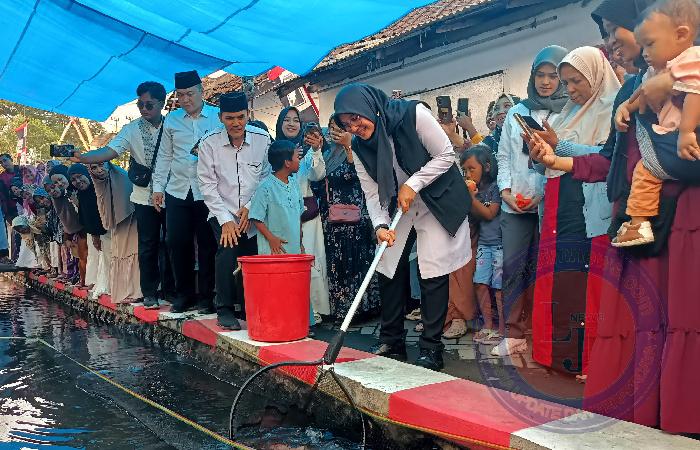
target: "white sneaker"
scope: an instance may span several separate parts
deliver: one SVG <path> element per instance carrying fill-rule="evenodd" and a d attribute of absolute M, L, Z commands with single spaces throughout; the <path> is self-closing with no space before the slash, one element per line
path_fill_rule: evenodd
<path fill-rule="evenodd" d="M 528 347 L 526 339 L 509 338 L 505 338 L 496 346 L 491 350 L 491 355 L 494 356 L 504 357 L 512 354 L 519 353 L 523 353 L 527 351 Z"/>

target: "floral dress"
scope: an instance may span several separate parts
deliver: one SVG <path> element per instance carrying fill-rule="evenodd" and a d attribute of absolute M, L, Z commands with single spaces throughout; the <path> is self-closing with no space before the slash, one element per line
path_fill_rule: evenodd
<path fill-rule="evenodd" d="M 319 182 L 316 186 L 320 203 L 325 239 L 331 315 L 343 320 L 355 296 L 373 259 L 376 247 L 372 224 L 366 209 L 364 195 L 353 164 L 346 161 L 327 176 L 329 197 L 326 196 L 325 182 Z M 361 208 L 361 221 L 355 224 L 337 224 L 328 222 L 329 203 L 355 204 Z M 375 274 L 358 309 L 358 314 L 374 312 L 379 308 L 380 302 L 378 282 Z"/>

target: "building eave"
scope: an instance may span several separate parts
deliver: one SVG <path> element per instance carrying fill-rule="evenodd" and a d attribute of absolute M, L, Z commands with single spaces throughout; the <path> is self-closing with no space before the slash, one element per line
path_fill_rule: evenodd
<path fill-rule="evenodd" d="M 367 75 L 371 75 L 383 68 L 394 66 L 400 68 L 404 61 L 425 52 L 461 42 L 492 30 L 535 17 L 552 10 L 576 3 L 586 4 L 591 0 L 498 0 L 493 2 L 489 2 L 451 17 L 431 23 L 407 35 L 398 37 L 368 51 L 358 54 L 327 67 L 317 69 L 306 75 L 288 81 L 277 87 L 278 95 L 285 95 L 303 85 L 309 85 L 310 90 L 316 90 L 323 86 L 335 84 Z"/>

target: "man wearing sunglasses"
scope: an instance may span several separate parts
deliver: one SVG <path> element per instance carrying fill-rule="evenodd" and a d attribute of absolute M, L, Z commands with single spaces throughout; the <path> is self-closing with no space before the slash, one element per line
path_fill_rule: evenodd
<path fill-rule="evenodd" d="M 84 153 L 76 152 L 71 160 L 87 164 L 97 164 L 114 159 L 125 152 L 129 152 L 133 162 L 149 168 L 153 166 L 154 155 L 159 144 L 159 137 L 164 119 L 162 112 L 165 103 L 166 93 L 164 86 L 157 82 L 147 81 L 138 86 L 136 92 L 138 97 L 137 104 L 141 116 L 124 126 L 117 135 L 104 147 Z M 174 283 L 164 240 L 166 227 L 165 222 L 165 211 L 154 208 L 151 202 L 152 186 L 150 183 L 144 187 L 134 184 L 130 199 L 135 206 L 138 234 L 138 257 L 140 269 L 140 283 L 145 308 L 159 308 L 158 291 L 160 285 L 163 294 L 174 294 Z"/>

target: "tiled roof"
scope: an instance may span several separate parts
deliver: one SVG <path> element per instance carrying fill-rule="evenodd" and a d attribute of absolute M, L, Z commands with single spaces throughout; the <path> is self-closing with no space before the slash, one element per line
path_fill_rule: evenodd
<path fill-rule="evenodd" d="M 397 21 L 373 35 L 367 37 L 353 43 L 344 44 L 331 51 L 317 66 L 314 70 L 327 67 L 373 48 L 378 47 L 390 41 L 401 38 L 415 31 L 428 26 L 436 22 L 441 21 L 466 12 L 471 9 L 495 0 L 439 0 L 428 5 L 416 9 Z M 240 77 L 228 73 L 215 78 L 205 78 L 203 82 L 205 99 L 212 102 L 217 102 L 220 94 L 240 89 L 242 85 L 242 81 Z M 266 74 L 262 74 L 255 78 L 256 89 L 260 90 L 260 85 L 267 80 Z"/>
<path fill-rule="evenodd" d="M 215 78 L 205 77 L 202 81 L 204 98 L 208 100 L 218 98 L 219 95 L 241 89 L 243 82 L 242 78 L 229 73 L 227 73 Z"/>
<path fill-rule="evenodd" d="M 482 4 L 488 3 L 493 0 L 440 0 L 423 7 L 416 9 L 397 21 L 377 33 L 350 44 L 344 44 L 331 51 L 319 64 L 316 69 L 328 66 L 372 48 L 377 47 L 394 39 L 400 38 L 414 31 L 427 26 L 438 21 L 444 20 L 467 11 Z"/>
<path fill-rule="evenodd" d="M 110 132 L 103 132 L 94 137 L 92 142 L 90 143 L 91 147 L 96 148 L 100 148 L 106 146 L 112 139 L 112 138 L 116 136 L 116 133 Z"/>

